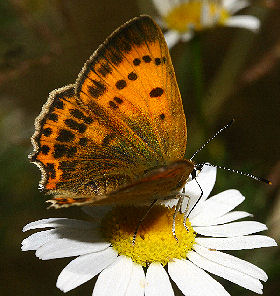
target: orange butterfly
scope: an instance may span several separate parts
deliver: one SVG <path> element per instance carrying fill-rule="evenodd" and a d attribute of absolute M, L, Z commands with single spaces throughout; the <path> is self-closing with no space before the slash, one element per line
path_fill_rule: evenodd
<path fill-rule="evenodd" d="M 116 30 L 94 53 L 85 64 L 75 84 L 52 91 L 35 123 L 35 132 L 32 138 L 34 151 L 29 157 L 40 169 L 42 173 L 40 187 L 54 196 L 50 201 L 54 207 L 91 204 L 101 205 L 110 204 L 137 204 L 158 199 L 174 197 L 179 193 L 195 166 L 191 161 L 183 159 L 186 147 L 186 123 L 180 94 L 168 49 L 160 27 L 148 16 L 142 16 L 131 20 Z"/>

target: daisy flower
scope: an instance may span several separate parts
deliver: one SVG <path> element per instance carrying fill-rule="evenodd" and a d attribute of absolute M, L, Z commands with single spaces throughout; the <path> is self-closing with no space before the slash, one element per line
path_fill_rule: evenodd
<path fill-rule="evenodd" d="M 276 242 L 270 237 L 254 234 L 267 229 L 264 224 L 253 221 L 235 221 L 252 215 L 246 212 L 233 210 L 245 199 L 240 192 L 234 189 L 228 190 L 208 198 L 216 180 L 216 168 L 205 166 L 199 174 L 197 180 L 203 190 L 203 196 L 190 214 L 186 222 L 187 230 L 183 224 L 184 214 L 178 213 L 176 217 L 176 232 L 177 242 L 172 233 L 172 227 L 174 208 L 170 208 L 175 201 L 169 201 L 162 205 L 155 205 L 139 227 L 134 246 L 132 242 L 134 233 L 138 223 L 146 211 L 146 207 L 122 207 L 106 208 L 88 207 L 84 210 L 91 216 L 91 221 L 85 221 L 63 218 L 53 218 L 36 221 L 28 224 L 24 227 L 23 231 L 38 229 L 45 229 L 31 235 L 22 241 L 22 251 L 35 250 L 38 258 L 45 260 L 76 256 L 61 272 L 57 280 L 57 287 L 65 292 L 69 291 L 99 275 L 95 284 L 92 295 L 123 295 L 150 296 L 163 295 L 170 296 L 174 295 L 171 280 L 177 285 L 184 295 L 216 295 L 223 296 L 229 294 L 219 282 L 212 278 L 210 274 L 214 274 L 261 295 L 263 287 L 261 281 L 267 281 L 267 275 L 263 270 L 248 262 L 221 251 L 248 249 L 276 246 Z M 187 211 L 193 207 L 201 193 L 195 179 L 187 183 L 185 188 L 186 192 L 192 198 Z"/>
<path fill-rule="evenodd" d="M 216 26 L 223 26 L 236 27 L 248 29 L 254 32 L 259 31 L 260 23 L 259 19 L 253 16 L 247 15 L 243 15 L 233 16 L 236 12 L 250 5 L 247 0 L 152 0 L 161 17 L 159 21 L 163 28 L 168 29 L 165 36 L 169 48 L 173 47 L 179 40 L 186 41 L 191 39 L 195 31 L 199 31 Z"/>

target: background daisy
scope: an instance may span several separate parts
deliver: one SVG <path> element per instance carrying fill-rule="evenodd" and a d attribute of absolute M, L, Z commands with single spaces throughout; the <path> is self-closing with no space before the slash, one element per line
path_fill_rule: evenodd
<path fill-rule="evenodd" d="M 64 218 L 53 218 L 36 221 L 25 226 L 23 232 L 34 229 L 51 228 L 33 234 L 22 241 L 22 251 L 36 250 L 36 256 L 43 260 L 77 256 L 62 270 L 57 280 L 57 287 L 65 292 L 69 291 L 88 281 L 99 274 L 92 295 L 162 295 L 174 295 L 170 280 L 171 279 L 185 295 L 229 295 L 222 285 L 209 275 L 214 274 L 261 295 L 263 287 L 261 281 L 267 281 L 267 275 L 263 270 L 248 262 L 220 251 L 248 249 L 275 246 L 275 241 L 270 237 L 254 234 L 267 229 L 264 224 L 253 221 L 235 221 L 252 215 L 242 211 L 234 211 L 234 208 L 245 200 L 239 191 L 231 189 L 208 198 L 216 180 L 216 169 L 205 165 L 197 179 L 203 190 L 203 195 L 200 201 L 189 216 L 188 233 L 181 222 L 176 224 L 176 233 L 179 239 L 178 244 L 172 234 L 168 237 L 172 228 L 172 210 L 165 207 L 167 213 L 171 218 L 153 222 L 158 224 L 153 227 L 149 217 L 144 221 L 134 247 L 132 246 L 133 228 L 128 237 L 119 235 L 127 226 L 116 213 L 123 215 L 124 219 L 128 219 L 130 209 L 135 220 L 140 219 L 141 215 L 137 217 L 137 208 L 128 208 L 124 211 L 115 210 L 101 220 L 97 208 L 86 208 L 86 212 L 94 218 L 96 222 L 90 222 Z M 173 252 L 172 245 L 178 250 L 180 246 L 180 239 L 188 235 L 193 235 L 193 239 L 189 241 L 191 248 L 187 250 L 185 258 L 171 257 L 167 260 L 167 269 L 163 268 L 162 262 Z M 199 196 L 196 181 L 194 180 L 186 184 L 186 189 L 192 197 L 193 204 Z M 111 240 L 107 241 L 108 233 L 104 234 L 104 225 L 111 225 L 109 219 L 120 226 L 110 232 Z M 140 249 L 139 256 L 131 255 L 127 238 L 132 250 Z M 164 239 L 165 248 L 158 249 L 158 244 Z M 149 240 L 154 240 L 154 245 L 147 247 Z M 147 270 L 145 274 L 142 266 L 147 264 Z M 157 238 L 159 233 L 165 233 L 162 237 Z M 138 263 L 144 261 L 148 261 L 144 264 Z M 180 249 L 177 254 L 182 254 Z"/>
<path fill-rule="evenodd" d="M 195 31 L 199 31 L 218 26 L 223 26 L 244 28 L 256 32 L 260 26 L 260 22 L 258 18 L 250 15 L 244 15 L 232 16 L 236 13 L 250 4 L 247 0 L 222 0 L 220 1 L 210 0 L 152 0 L 160 16 L 159 22 L 164 28 L 168 30 L 165 34 L 165 37 L 169 48 L 173 47 L 179 40 L 184 41 L 190 40 L 193 36 Z"/>

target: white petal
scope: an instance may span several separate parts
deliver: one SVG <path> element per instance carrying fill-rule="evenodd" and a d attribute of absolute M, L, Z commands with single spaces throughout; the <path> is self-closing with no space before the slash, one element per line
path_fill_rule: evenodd
<path fill-rule="evenodd" d="M 196 232 L 202 235 L 208 236 L 221 237 L 228 237 L 241 236 L 250 234 L 262 231 L 267 230 L 267 229 L 266 225 L 255 221 L 243 221 L 241 222 L 235 222 L 227 224 L 219 225 L 216 226 L 194 227 L 193 228 Z"/>
<path fill-rule="evenodd" d="M 203 269 L 230 281 L 245 288 L 255 292 L 259 294 L 262 294 L 262 289 L 263 287 L 260 281 L 254 278 L 236 270 L 224 266 L 209 260 L 204 257 L 201 256 L 195 252 L 189 252 L 188 255 L 188 259 L 194 263 L 196 265 Z"/>
<path fill-rule="evenodd" d="M 250 3 L 248 1 L 244 0 L 223 0 L 223 7 L 232 14 L 234 14 L 238 11 L 250 5 Z"/>
<path fill-rule="evenodd" d="M 233 16 L 227 19 L 226 23 L 223 25 L 230 27 L 234 27 L 243 28 L 256 32 L 259 30 L 260 26 L 260 20 L 256 17 L 248 15 L 240 15 L 236 16 Z"/>
<path fill-rule="evenodd" d="M 83 242 L 101 242 L 105 239 L 102 238 L 100 233 L 93 229 L 83 229 L 81 233 L 81 229 L 66 227 L 61 227 L 54 229 L 46 230 L 32 234 L 27 238 L 23 240 L 22 245 L 22 251 L 32 250 L 36 250 L 45 245 L 53 242 L 59 240 L 63 239 L 69 242 L 73 241 L 75 243 L 76 241 Z"/>
<path fill-rule="evenodd" d="M 216 225 L 221 224 L 223 224 L 234 221 L 247 217 L 253 217 L 253 215 L 249 213 L 242 211 L 233 211 L 215 219 L 215 221 Z"/>
<path fill-rule="evenodd" d="M 199 213 L 197 215 L 190 219 L 192 225 L 200 225 L 202 222 L 205 226 L 205 221 L 215 218 L 220 217 L 224 215 L 233 209 L 244 201 L 245 198 L 238 190 L 232 189 L 231 190 L 227 190 L 209 198 L 209 199 L 202 203 L 200 209 Z"/>
<path fill-rule="evenodd" d="M 180 39 L 180 33 L 179 35 L 176 31 L 172 30 L 168 30 L 164 35 L 168 48 L 170 49 L 178 43 Z"/>
<path fill-rule="evenodd" d="M 159 0 L 152 0 L 155 7 L 158 11 L 161 16 L 166 16 L 170 10 L 171 9 L 176 5 L 180 3 L 180 0 L 163 0 L 165 1 Z"/>
<path fill-rule="evenodd" d="M 195 216 L 197 212 L 198 212 L 200 207 L 200 203 L 207 199 L 214 186 L 216 179 L 216 174 L 217 170 L 215 167 L 211 167 L 206 165 L 204 165 L 201 171 L 196 178 L 196 180 L 193 180 L 186 183 L 185 188 L 185 194 L 190 197 L 189 208 L 187 212 L 189 213 L 189 212 L 193 207 L 199 198 L 201 194 L 201 190 L 200 188 L 201 186 L 203 193 L 203 194 L 200 200 L 200 201 L 192 211 L 190 215 L 189 214 L 190 219 Z M 183 212 L 186 208 L 188 203 L 188 199 L 186 198 L 183 203 L 182 208 Z M 200 187 L 196 184 L 199 183 Z"/>
<path fill-rule="evenodd" d="M 195 241 L 198 244 L 207 248 L 217 250 L 235 250 L 252 249 L 257 248 L 277 246 L 277 244 L 274 239 L 271 238 L 267 236 L 257 235 L 250 235 L 248 236 L 235 237 L 227 238 L 196 238 Z"/>
<path fill-rule="evenodd" d="M 24 251 L 32 250 L 36 250 L 43 245 L 55 239 L 59 239 L 59 235 L 54 228 L 49 230 L 41 231 L 33 234 L 26 238 L 22 241 L 22 246 L 21 250 Z"/>
<path fill-rule="evenodd" d="M 246 217 L 250 217 L 254 216 L 246 212 L 240 211 L 232 211 L 220 217 L 210 219 L 204 218 L 206 219 L 199 219 L 199 222 L 197 222 L 197 218 L 195 217 L 191 222 L 193 227 L 194 226 L 207 226 L 223 224 L 238 220 Z"/>
<path fill-rule="evenodd" d="M 81 231 L 78 233 L 76 232 L 61 238 L 53 240 L 45 244 L 39 248 L 36 252 L 36 256 L 41 259 L 45 260 L 75 256 L 87 254 L 93 252 L 98 252 L 107 248 L 111 245 L 109 244 L 111 243 L 102 241 L 98 232 L 92 231 Z"/>
<path fill-rule="evenodd" d="M 58 278 L 56 285 L 58 288 L 64 292 L 67 292 L 86 282 L 102 271 L 105 268 L 114 262 L 117 258 L 117 252 L 110 248 L 108 248 L 102 252 L 84 255 L 77 258 L 73 260 L 63 269 Z"/>
<path fill-rule="evenodd" d="M 197 253 L 203 257 L 207 258 L 209 260 L 230 268 L 244 273 L 257 279 L 264 281 L 266 281 L 268 278 L 266 274 L 263 270 L 256 266 L 246 261 L 225 253 L 217 251 L 213 251 L 201 246 L 195 243 L 194 248 L 194 249 Z"/>
<path fill-rule="evenodd" d="M 152 263 L 149 267 L 146 274 L 145 296 L 173 296 L 174 294 L 169 278 L 166 272 L 160 263 Z"/>
<path fill-rule="evenodd" d="M 92 295 L 95 296 L 112 296 L 110 295 L 119 296 L 124 296 L 130 280 L 132 273 L 132 260 L 129 258 L 123 256 L 119 256 L 115 262 L 110 266 L 101 272 L 96 282 Z"/>
<path fill-rule="evenodd" d="M 85 221 L 73 219 L 63 218 L 50 218 L 46 219 L 43 219 L 29 223 L 23 228 L 23 232 L 33 229 L 43 228 L 54 227 L 68 227 L 82 229 L 91 229 L 96 228 L 95 224 Z"/>
<path fill-rule="evenodd" d="M 179 260 L 175 259 L 175 262 L 168 262 L 168 272 L 172 279 L 183 293 L 184 295 L 207 296 L 213 295 L 217 296 L 231 296 L 224 288 L 224 287 L 203 270 L 193 264 L 189 261 L 183 260 Z"/>
<path fill-rule="evenodd" d="M 132 295 L 135 296 L 142 296 L 144 295 L 145 283 L 145 276 L 144 271 L 141 265 L 137 264 L 133 262 L 132 265 L 132 271 L 130 281 L 127 288 L 125 296 L 130 296 Z"/>

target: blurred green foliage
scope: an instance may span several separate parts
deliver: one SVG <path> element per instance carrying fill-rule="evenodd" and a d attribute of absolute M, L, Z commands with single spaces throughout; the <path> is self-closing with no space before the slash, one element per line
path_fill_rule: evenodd
<path fill-rule="evenodd" d="M 1 218 L 0 239 L 2 253 L 0 275 L 0 295 L 64 295 L 55 287 L 56 277 L 70 259 L 64 259 L 49 261 L 38 261 L 33 252 L 24 253 L 20 251 L 20 242 L 27 236 L 20 231 L 27 222 L 50 217 L 64 217 L 85 218 L 78 208 L 63 210 L 46 210 L 45 197 L 36 189 L 40 176 L 39 169 L 29 163 L 27 156 L 31 151 L 30 137 L 34 129 L 33 123 L 48 95 L 51 90 L 73 82 L 86 59 L 112 31 L 127 20 L 142 13 L 155 14 L 148 0 L 142 1 L 139 6 L 133 1 L 53 0 L 49 1 L 31 0 L 9 0 L 0 2 L 0 195 L 0 214 Z M 262 19 L 262 28 L 260 33 L 255 35 L 245 30 L 224 28 L 220 28 L 201 33 L 190 42 L 185 44 L 178 44 L 171 52 L 183 100 L 188 126 L 188 157 L 222 126 L 234 117 L 237 121 L 232 128 L 219 137 L 197 156 L 196 162 L 205 161 L 238 169 L 271 179 L 274 185 L 270 186 L 256 182 L 245 177 L 219 170 L 215 192 L 231 188 L 237 188 L 246 196 L 246 200 L 239 208 L 254 214 L 256 219 L 267 224 L 269 228 L 268 234 L 279 242 L 279 227 L 280 193 L 279 188 L 280 156 L 279 152 L 280 70 L 279 64 L 280 50 L 280 30 L 279 5 L 264 5 L 274 1 L 254 1 L 256 5 L 251 12 Z M 269 279 L 264 288 L 264 295 L 276 295 L 279 289 L 280 261 L 278 248 L 237 252 L 239 256 L 256 264 L 268 273 Z M 231 295 L 251 295 L 254 294 L 230 283 L 222 282 Z M 93 280 L 71 292 L 67 295 L 90 295 L 93 287 Z"/>

